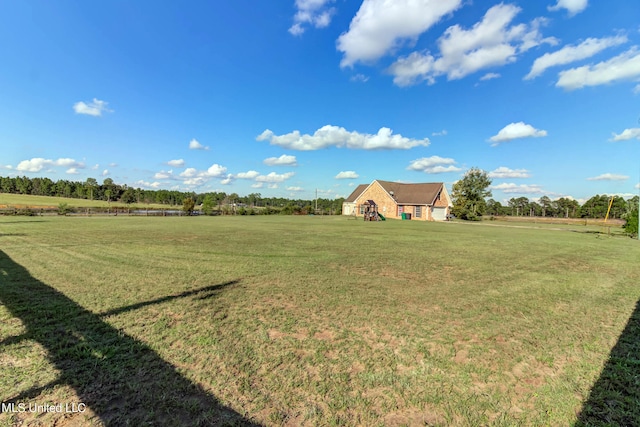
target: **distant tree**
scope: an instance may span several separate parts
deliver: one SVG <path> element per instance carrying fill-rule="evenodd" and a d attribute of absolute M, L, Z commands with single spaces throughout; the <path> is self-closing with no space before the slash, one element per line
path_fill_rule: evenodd
<path fill-rule="evenodd" d="M 195 201 L 190 197 L 188 197 L 183 199 L 183 211 L 185 215 L 190 216 L 192 215 L 195 208 Z"/>
<path fill-rule="evenodd" d="M 94 178 L 87 178 L 85 184 L 88 190 L 90 198 L 90 200 L 93 200 L 94 190 L 97 186 L 98 184 L 96 179 Z"/>
<path fill-rule="evenodd" d="M 463 178 L 455 183 L 452 190 L 453 208 L 453 213 L 459 218 L 469 220 L 479 220 L 481 215 L 485 212 L 486 208 L 485 198 L 491 196 L 491 192 L 488 188 L 492 181 L 486 172 L 478 168 L 472 168 L 466 172 Z"/>
<path fill-rule="evenodd" d="M 127 188 L 122 194 L 120 200 L 122 202 L 128 204 L 134 203 L 136 199 L 135 196 L 134 190 L 131 188 Z"/>
<path fill-rule="evenodd" d="M 206 215 L 211 215 L 213 211 L 214 201 L 213 197 L 211 194 L 207 194 L 204 198 L 202 204 L 202 212 Z"/>
<path fill-rule="evenodd" d="M 624 218 L 626 222 L 624 226 L 624 230 L 633 237 L 637 237 L 639 229 L 639 211 L 637 203 L 625 216 Z"/>

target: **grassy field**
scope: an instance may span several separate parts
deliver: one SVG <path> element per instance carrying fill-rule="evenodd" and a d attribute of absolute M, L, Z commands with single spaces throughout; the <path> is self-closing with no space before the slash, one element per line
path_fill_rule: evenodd
<path fill-rule="evenodd" d="M 0 403 L 20 405 L 72 404 L 67 413 L 28 411 L 0 414 L 0 425 L 263 425 L 274 426 L 529 425 L 639 425 L 638 300 L 640 296 L 640 246 L 636 240 L 590 233 L 476 224 L 391 221 L 371 223 L 340 217 L 118 217 L 0 217 Z"/>

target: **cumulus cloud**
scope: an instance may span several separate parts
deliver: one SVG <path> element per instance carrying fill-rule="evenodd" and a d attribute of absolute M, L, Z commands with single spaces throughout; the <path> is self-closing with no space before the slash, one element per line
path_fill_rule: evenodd
<path fill-rule="evenodd" d="M 175 179 L 180 180 L 184 184 L 191 187 L 197 187 L 202 185 L 214 178 L 222 178 L 221 182 L 226 180 L 222 177 L 225 177 L 231 181 L 231 176 L 226 174 L 227 168 L 217 164 L 213 164 L 206 170 L 199 170 L 195 168 L 187 168 L 177 176 L 173 175 L 172 171 L 166 172 L 162 171 L 154 175 L 154 179 Z"/>
<path fill-rule="evenodd" d="M 535 60 L 530 71 L 524 78 L 526 81 L 532 79 L 540 75 L 547 69 L 554 66 L 563 65 L 591 57 L 607 48 L 626 43 L 628 40 L 626 36 L 614 36 L 616 37 L 594 38 L 589 38 L 577 45 L 568 45 L 555 52 L 545 54 Z"/>
<path fill-rule="evenodd" d="M 557 11 L 562 9 L 566 9 L 569 13 L 569 16 L 573 16 L 581 12 L 587 8 L 588 4 L 588 0 L 557 0 L 556 4 L 552 6 L 548 6 L 548 11 Z"/>
<path fill-rule="evenodd" d="M 354 171 L 340 171 L 335 177 L 335 179 L 355 179 L 359 177 L 359 175 Z"/>
<path fill-rule="evenodd" d="M 305 190 L 301 187 L 297 186 L 292 186 L 285 188 L 289 191 L 296 192 L 300 192 Z"/>
<path fill-rule="evenodd" d="M 430 157 L 424 157 L 411 161 L 407 168 L 408 170 L 421 171 L 427 173 L 434 174 L 460 171 L 462 169 L 454 165 L 457 162 L 451 158 L 443 158 L 439 156 L 432 156 Z"/>
<path fill-rule="evenodd" d="M 150 182 L 142 180 L 140 180 L 135 183 L 142 188 L 147 188 L 156 189 L 160 188 L 161 184 L 160 182 Z"/>
<path fill-rule="evenodd" d="M 317 28 L 323 28 L 329 25 L 335 12 L 334 8 L 327 6 L 335 0 L 296 0 L 295 4 L 297 11 L 294 17 L 294 23 L 288 30 L 292 35 L 297 36 L 302 35 L 305 31 L 307 25 L 311 25 Z"/>
<path fill-rule="evenodd" d="M 94 98 L 92 102 L 86 103 L 81 101 L 74 104 L 73 108 L 77 115 L 78 114 L 88 115 L 97 117 L 102 115 L 102 113 L 112 112 L 114 111 L 107 108 L 108 102 L 104 101 Z"/>
<path fill-rule="evenodd" d="M 167 165 L 174 167 L 184 167 L 185 163 L 186 162 L 182 159 L 174 159 L 176 160 L 171 160 L 167 162 Z"/>
<path fill-rule="evenodd" d="M 295 175 L 294 172 L 288 172 L 283 174 L 279 174 L 272 172 L 266 175 L 259 175 L 255 177 L 255 181 L 257 182 L 272 183 L 276 183 L 283 182 Z"/>
<path fill-rule="evenodd" d="M 110 175 L 110 171 L 108 169 L 104 169 L 101 175 L 102 176 L 104 177 Z"/>
<path fill-rule="evenodd" d="M 542 38 L 539 28 L 547 22 L 542 18 L 536 18 L 529 24 L 510 25 L 521 9 L 513 5 L 501 3 L 490 8 L 481 20 L 467 31 L 458 25 L 450 26 L 438 40 L 440 55 L 436 56 L 427 51 L 421 52 L 414 52 L 407 56 L 400 58 L 389 67 L 389 71 L 394 77 L 394 83 L 400 86 L 407 86 L 424 81 L 433 85 L 437 76 L 446 75 L 448 80 L 460 79 L 482 69 L 499 66 L 516 61 L 518 55 L 542 43 L 556 44 L 557 40 L 553 38 Z"/>
<path fill-rule="evenodd" d="M 625 129 L 622 133 L 618 134 L 613 133 L 613 137 L 610 141 L 616 142 L 620 141 L 624 141 L 634 139 L 634 138 L 640 140 L 640 128 L 627 128 L 629 129 Z"/>
<path fill-rule="evenodd" d="M 209 150 L 209 147 L 207 146 L 202 145 L 200 142 L 195 139 L 192 139 L 189 144 L 189 149 L 194 150 Z"/>
<path fill-rule="evenodd" d="M 606 61 L 603 61 L 595 65 L 588 65 L 559 72 L 559 78 L 555 86 L 569 90 L 573 90 L 583 88 L 589 86 L 595 86 L 622 81 L 627 81 L 640 78 L 640 53 L 636 47 L 633 47 L 627 51 Z"/>
<path fill-rule="evenodd" d="M 404 42 L 414 40 L 421 34 L 426 31 L 443 18 L 462 6 L 462 0 L 364 0 L 357 13 L 350 23 L 349 30 L 341 35 L 337 41 L 337 49 L 344 54 L 341 63 L 341 67 L 349 67 L 358 62 L 371 62 L 383 56 Z"/>
<path fill-rule="evenodd" d="M 289 155 L 282 155 L 279 157 L 271 157 L 264 160 L 263 163 L 269 166 L 297 166 L 297 160 L 295 156 Z"/>
<path fill-rule="evenodd" d="M 284 148 L 303 151 L 316 150 L 333 146 L 367 150 L 378 149 L 409 149 L 418 146 L 429 146 L 429 138 L 419 139 L 411 139 L 398 134 L 394 135 L 391 129 L 384 127 L 380 128 L 377 134 L 362 134 L 355 131 L 348 131 L 342 127 L 327 125 L 315 131 L 313 135 L 306 134 L 302 135 L 298 130 L 279 136 L 275 135 L 271 130 L 267 129 L 255 139 L 259 141 L 268 141 L 273 145 L 280 146 Z"/>
<path fill-rule="evenodd" d="M 542 194 L 546 192 L 540 187 L 542 186 L 533 184 L 531 185 L 524 184 L 518 185 L 514 183 L 501 183 L 503 184 L 493 185 L 489 187 L 494 190 L 499 190 L 505 193 L 532 194 Z"/>
<path fill-rule="evenodd" d="M 256 171 L 252 170 L 251 170 L 247 172 L 242 172 L 235 175 L 235 178 L 242 179 L 254 179 L 260 175 L 260 173 Z"/>
<path fill-rule="evenodd" d="M 229 174 L 219 182 L 223 185 L 230 185 L 233 180 L 233 178 L 231 174 Z"/>
<path fill-rule="evenodd" d="M 19 163 L 16 167 L 16 171 L 31 172 L 40 172 L 43 168 L 48 167 L 57 166 L 66 167 L 72 169 L 81 169 L 85 168 L 84 163 L 75 161 L 74 159 L 66 158 L 62 158 L 55 160 L 40 158 L 33 158 L 29 160 L 24 160 Z"/>
<path fill-rule="evenodd" d="M 592 181 L 617 181 L 626 180 L 630 177 L 629 176 L 617 174 L 607 173 L 594 177 L 587 178 L 587 180 Z"/>
<path fill-rule="evenodd" d="M 531 176 L 528 170 L 524 169 L 509 169 L 511 168 L 501 166 L 494 170 L 488 173 L 488 177 L 493 178 L 501 179 L 508 178 L 528 178 Z"/>
<path fill-rule="evenodd" d="M 547 136 L 547 130 L 539 130 L 530 125 L 523 122 L 519 122 L 517 123 L 511 123 L 499 131 L 497 135 L 492 136 L 489 140 L 493 142 L 492 146 L 495 146 L 503 142 L 507 142 L 516 139 L 531 137 L 543 137 Z"/>
<path fill-rule="evenodd" d="M 448 133 L 446 129 L 441 130 L 443 131 L 438 132 L 434 132 L 433 131 L 432 136 L 446 136 Z"/>
<path fill-rule="evenodd" d="M 155 173 L 153 177 L 155 179 L 172 179 L 174 178 L 173 171 L 171 170 L 165 172 L 163 169 L 162 171 Z"/>
<path fill-rule="evenodd" d="M 69 174 L 74 175 L 79 174 L 79 172 L 77 168 L 73 167 L 68 169 L 67 168 L 66 173 Z"/>

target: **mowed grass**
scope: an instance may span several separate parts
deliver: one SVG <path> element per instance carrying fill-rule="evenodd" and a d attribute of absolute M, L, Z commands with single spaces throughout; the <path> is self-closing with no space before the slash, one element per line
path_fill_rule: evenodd
<path fill-rule="evenodd" d="M 576 420 L 640 298 L 640 245 L 632 239 L 554 230 L 408 221 L 369 223 L 341 217 L 95 217 L 0 218 L 0 402 L 89 402 L 89 410 L 79 414 L 3 414 L 6 425 L 23 421 L 28 425 L 138 425 L 219 424 L 387 426 L 414 425 L 572 425 Z M 196 398 L 184 403 L 179 398 L 186 389 L 200 390 Z M 171 401 L 171 412 L 158 402 Z"/>

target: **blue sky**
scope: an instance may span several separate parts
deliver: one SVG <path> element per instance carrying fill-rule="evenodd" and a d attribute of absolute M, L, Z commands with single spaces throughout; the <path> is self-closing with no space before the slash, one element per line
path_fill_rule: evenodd
<path fill-rule="evenodd" d="M 81 2 L 44 0 L 0 2 L 0 176 L 36 176 L 83 181 L 89 177 L 149 189 L 174 189 L 302 198 L 348 196 L 356 185 L 377 179 L 407 182 L 445 182 L 448 188 L 472 166 L 490 172 L 494 199 L 504 202 L 512 197 L 572 197 L 582 201 L 596 194 L 638 195 L 640 174 L 640 10 L 636 0 L 597 1 L 591 0 L 490 1 L 446 0 L 296 0 L 260 1 L 256 0 L 168 2 L 134 1 Z"/>

